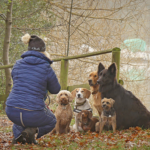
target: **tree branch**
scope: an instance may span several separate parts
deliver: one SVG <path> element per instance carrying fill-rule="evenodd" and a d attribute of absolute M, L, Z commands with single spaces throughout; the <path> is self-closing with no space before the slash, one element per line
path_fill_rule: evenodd
<path fill-rule="evenodd" d="M 71 18 L 72 10 L 73 0 L 71 2 L 70 13 L 69 20 L 68 33 L 68 40 L 67 53 L 67 57 L 69 53 L 69 49 L 70 39 L 70 32 Z"/>
<path fill-rule="evenodd" d="M 6 21 L 6 16 L 4 14 L 0 14 L 0 15 L 3 19 L 4 20 Z"/>

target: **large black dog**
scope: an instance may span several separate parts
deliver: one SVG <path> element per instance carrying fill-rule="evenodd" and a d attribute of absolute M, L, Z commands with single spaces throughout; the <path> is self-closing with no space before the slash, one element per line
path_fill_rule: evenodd
<path fill-rule="evenodd" d="M 118 82 L 117 84 L 116 76 L 116 72 L 117 72 L 115 63 L 111 64 L 106 70 L 102 63 L 100 63 L 98 67 L 98 72 L 99 78 L 97 82 L 101 85 L 100 86 L 99 91 L 100 91 L 102 95 L 102 99 L 105 98 L 111 98 L 115 100 L 114 106 L 115 112 L 116 110 L 117 129 L 126 129 L 130 127 L 134 127 L 138 126 L 141 127 L 146 128 L 150 127 L 150 113 L 146 108 L 141 102 L 138 98 L 137 98 L 129 91 L 128 91 L 122 87 Z"/>

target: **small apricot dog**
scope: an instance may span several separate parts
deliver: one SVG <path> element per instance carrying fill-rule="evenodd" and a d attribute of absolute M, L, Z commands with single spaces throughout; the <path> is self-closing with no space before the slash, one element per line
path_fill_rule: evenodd
<path fill-rule="evenodd" d="M 58 103 L 58 107 L 56 109 L 55 114 L 57 121 L 56 125 L 55 126 L 55 127 L 51 133 L 55 133 L 59 134 L 66 133 L 70 132 L 70 127 L 69 127 L 71 120 L 73 116 L 73 112 L 71 106 L 70 107 L 70 102 L 72 102 L 73 98 L 71 93 L 69 91 L 65 90 L 62 90 L 57 94 L 56 101 Z"/>
<path fill-rule="evenodd" d="M 91 132 L 95 132 L 96 131 L 95 128 L 96 123 L 100 121 L 95 117 L 93 117 L 92 113 L 90 111 L 86 110 L 82 110 L 81 112 L 77 114 L 77 120 L 78 118 L 81 124 L 81 126 L 84 131 L 86 131 L 90 130 Z"/>
<path fill-rule="evenodd" d="M 100 117 L 102 112 L 103 108 L 102 110 L 101 99 L 101 93 L 99 91 L 99 84 L 97 84 L 98 76 L 98 75 L 97 71 L 93 71 L 95 72 L 91 72 L 89 76 L 89 80 L 88 80 L 90 87 L 92 94 L 91 92 L 93 100 L 93 105 L 96 109 L 98 112 L 98 113 Z"/>
<path fill-rule="evenodd" d="M 102 98 L 102 103 L 103 111 L 101 115 L 99 125 L 100 125 L 99 128 L 99 135 L 100 135 L 103 129 L 103 128 L 105 124 L 108 128 L 109 129 L 112 124 L 113 132 L 116 132 L 116 113 L 113 107 L 113 105 L 115 102 L 114 100 L 110 98 L 111 99 L 104 98 L 103 100 Z"/>

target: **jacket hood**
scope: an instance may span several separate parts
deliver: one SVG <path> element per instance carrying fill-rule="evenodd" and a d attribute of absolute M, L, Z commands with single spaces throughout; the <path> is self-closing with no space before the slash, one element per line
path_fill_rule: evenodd
<path fill-rule="evenodd" d="M 52 61 L 43 54 L 39 52 L 35 51 L 26 51 L 26 52 L 21 55 L 21 56 L 24 60 L 26 62 L 30 64 L 42 64 L 47 62 L 47 63 L 51 64 L 54 62 Z"/>

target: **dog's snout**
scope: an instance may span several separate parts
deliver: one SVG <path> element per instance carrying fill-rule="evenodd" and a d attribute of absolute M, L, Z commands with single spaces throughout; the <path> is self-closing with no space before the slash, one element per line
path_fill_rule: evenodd
<path fill-rule="evenodd" d="M 87 81 L 90 83 L 92 83 L 92 80 L 90 79 Z"/>
<path fill-rule="evenodd" d="M 106 107 L 105 103 L 104 105 L 103 103 L 102 107 Z"/>
<path fill-rule="evenodd" d="M 77 94 L 78 98 L 82 97 L 81 96 L 81 94 Z"/>

